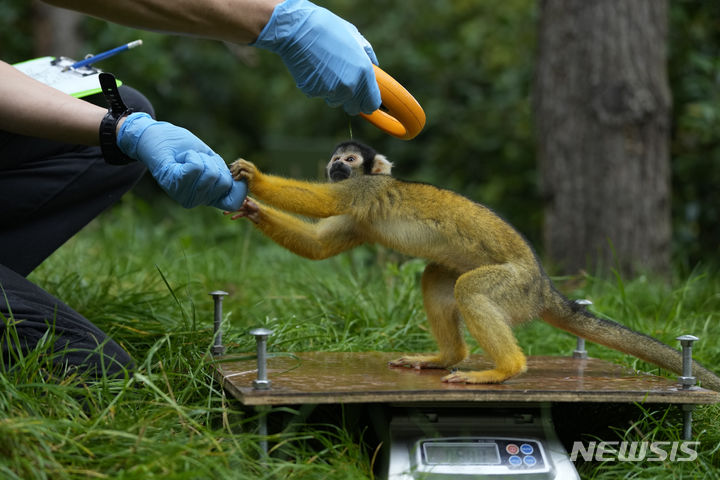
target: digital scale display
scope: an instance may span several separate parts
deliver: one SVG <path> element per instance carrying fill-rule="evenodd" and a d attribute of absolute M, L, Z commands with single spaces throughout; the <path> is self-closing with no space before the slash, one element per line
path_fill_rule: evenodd
<path fill-rule="evenodd" d="M 495 443 L 449 442 L 427 441 L 422 444 L 424 459 L 424 463 L 428 465 L 497 465 L 501 463 L 498 447 Z"/>
<path fill-rule="evenodd" d="M 415 478 L 423 478 L 423 474 L 433 474 L 451 477 L 455 475 L 478 475 L 478 478 L 485 478 L 484 475 L 520 475 L 527 478 L 548 479 L 553 477 L 553 467 L 548 461 L 542 444 L 539 440 L 525 437 L 446 437 L 442 438 L 428 438 L 417 440 L 414 447 L 415 453 L 414 472 L 421 476 Z"/>

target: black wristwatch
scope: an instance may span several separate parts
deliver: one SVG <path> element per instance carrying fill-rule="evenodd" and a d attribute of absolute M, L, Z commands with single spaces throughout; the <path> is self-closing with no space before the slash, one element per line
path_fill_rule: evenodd
<path fill-rule="evenodd" d="M 115 165 L 123 165 L 135 161 L 123 153 L 117 145 L 116 136 L 117 123 L 124 117 L 133 113 L 132 109 L 127 108 L 122 99 L 117 88 L 115 77 L 111 74 L 103 72 L 99 74 L 99 79 L 102 91 L 109 106 L 108 112 L 101 122 L 99 130 L 100 147 L 104 158 L 107 163 Z"/>

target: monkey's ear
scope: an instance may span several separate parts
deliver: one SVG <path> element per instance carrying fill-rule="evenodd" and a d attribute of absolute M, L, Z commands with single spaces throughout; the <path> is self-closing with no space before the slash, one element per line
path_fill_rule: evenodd
<path fill-rule="evenodd" d="M 376 154 L 373 160 L 373 166 L 371 170 L 371 174 L 383 174 L 390 175 L 391 171 L 393 165 L 384 155 L 380 154 Z"/>

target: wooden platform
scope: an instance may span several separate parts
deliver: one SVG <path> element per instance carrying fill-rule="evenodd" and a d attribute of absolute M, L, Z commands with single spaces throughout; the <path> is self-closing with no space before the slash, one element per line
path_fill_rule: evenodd
<path fill-rule="evenodd" d="M 442 383 L 441 378 L 448 374 L 448 370 L 420 370 L 387 366 L 388 361 L 400 357 L 400 353 L 371 352 L 362 353 L 309 352 L 295 354 L 299 358 L 283 357 L 270 358 L 268 362 L 268 377 L 272 382 L 271 390 L 254 390 L 251 383 L 256 377 L 256 360 L 230 361 L 231 357 L 220 357 L 213 365 L 215 376 L 230 393 L 246 405 L 289 405 L 294 404 L 422 402 L 602 402 L 625 403 L 635 402 L 687 404 L 708 404 L 720 402 L 720 393 L 700 388 L 684 392 L 675 381 L 660 377 L 639 373 L 609 362 L 596 359 L 576 359 L 569 357 L 528 357 L 528 372 L 498 385 L 471 385 Z M 480 370 L 489 368 L 490 364 L 481 357 L 473 356 L 458 366 L 462 369 Z"/>

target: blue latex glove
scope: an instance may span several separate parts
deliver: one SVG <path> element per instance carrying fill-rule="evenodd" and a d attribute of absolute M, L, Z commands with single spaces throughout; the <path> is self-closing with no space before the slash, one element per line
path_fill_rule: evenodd
<path fill-rule="evenodd" d="M 361 112 L 369 114 L 378 109 L 381 103 L 381 97 L 372 65 L 379 64 L 370 44 L 358 31 L 356 27 L 325 9 L 317 6 L 306 0 L 287 0 L 275 7 L 273 14 L 253 45 L 274 52 L 280 56 L 294 78 L 298 87 L 307 95 L 313 97 L 323 97 L 331 107 L 342 106 L 349 115 L 356 115 Z"/>
<path fill-rule="evenodd" d="M 225 210 L 235 211 L 240 208 L 246 195 L 247 187 L 245 183 L 234 181 L 228 167 L 223 159 L 211 150 L 207 145 L 186 129 L 168 123 L 155 121 L 147 113 L 134 113 L 129 116 L 121 126 L 117 136 L 117 145 L 123 153 L 145 164 L 154 178 L 165 191 L 186 209 L 200 205 L 209 205 Z"/>

